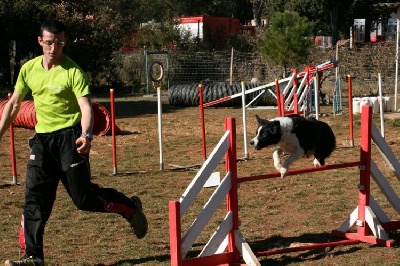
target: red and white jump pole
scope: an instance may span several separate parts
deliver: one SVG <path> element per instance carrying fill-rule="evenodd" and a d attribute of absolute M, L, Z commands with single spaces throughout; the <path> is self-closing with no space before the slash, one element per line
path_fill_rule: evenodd
<path fill-rule="evenodd" d="M 241 234 L 238 225 L 238 202 L 237 191 L 239 183 L 271 178 L 280 177 L 280 173 L 274 173 L 263 175 L 237 178 L 237 172 L 235 138 L 235 123 L 233 118 L 225 118 L 225 125 L 226 133 L 186 190 L 179 201 L 170 201 L 169 206 L 171 257 L 171 265 L 175 266 L 220 265 L 261 265 L 255 257 L 332 247 L 342 245 L 350 245 L 362 242 L 390 247 L 394 246 L 395 241 L 386 234 L 385 230 L 400 230 L 400 220 L 390 220 L 370 194 L 370 184 L 371 174 L 378 185 L 392 204 L 400 200 L 389 185 L 378 172 L 375 164 L 371 159 L 371 140 L 375 141 L 396 173 L 396 176 L 400 176 L 399 163 L 382 139 L 378 139 L 377 129 L 372 123 L 372 106 L 365 105 L 362 109 L 360 156 L 360 161 L 329 165 L 321 167 L 290 170 L 288 175 L 351 167 L 358 167 L 360 171 L 360 177 L 357 207 L 346 221 L 336 230 L 332 231 L 333 235 L 347 238 L 344 240 L 307 245 L 298 247 L 263 251 L 253 253 Z M 206 180 L 222 158 L 221 152 L 226 152 L 226 168 L 227 174 L 186 233 L 182 239 L 181 235 L 181 219 L 201 189 Z M 197 258 L 184 258 L 205 226 L 218 205 L 217 199 L 221 199 L 227 192 L 227 213 L 226 217 Z M 357 227 L 355 232 L 349 231 L 353 226 Z M 241 264 L 242 259 L 247 264 Z"/>

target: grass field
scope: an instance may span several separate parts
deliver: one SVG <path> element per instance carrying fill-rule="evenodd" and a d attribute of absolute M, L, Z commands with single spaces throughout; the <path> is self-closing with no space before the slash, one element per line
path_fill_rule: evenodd
<path fill-rule="evenodd" d="M 63 187 L 59 186 L 57 199 L 45 233 L 45 253 L 47 265 L 170 265 L 169 246 L 168 201 L 177 200 L 196 174 L 196 169 L 172 170 L 175 165 L 187 166 L 198 165 L 203 163 L 199 111 L 197 107 L 180 108 L 169 106 L 167 97 L 163 96 L 163 141 L 164 171 L 160 169 L 156 97 L 130 97 L 121 95 L 116 97 L 116 124 L 124 133 L 116 137 L 117 155 L 117 174 L 113 176 L 112 147 L 112 136 L 95 137 L 91 154 L 93 181 L 105 187 L 113 187 L 129 195 L 141 196 L 150 227 L 148 236 L 142 240 L 136 240 L 125 220 L 116 215 L 83 212 L 76 209 Z M 254 251 L 274 249 L 302 243 L 317 243 L 338 240 L 329 233 L 337 229 L 357 206 L 358 195 L 359 171 L 356 167 L 337 170 L 320 172 L 246 183 L 239 187 L 240 216 L 241 222 L 240 230 Z M 0 214 L 0 260 L 18 257 L 18 236 L 24 188 L 26 163 L 29 153 L 27 141 L 34 133 L 32 129 L 15 128 L 15 134 L 18 180 L 21 185 L 6 185 L 12 180 L 9 133 L 3 137 L 0 148 Z M 263 265 L 400 265 L 400 251 L 398 247 L 390 248 L 366 244 L 353 245 L 276 255 L 259 258 Z M 331 107 L 323 107 L 322 111 L 327 115 L 320 118 L 331 125 L 337 137 L 337 150 L 326 160 L 328 164 L 359 160 L 360 115 L 355 115 L 354 132 L 355 147 L 350 147 L 348 111 L 345 105 L 343 114 L 333 117 Z M 224 132 L 224 117 L 236 117 L 237 131 L 237 154 L 240 159 L 244 156 L 242 113 L 241 108 L 207 108 L 205 114 L 207 153 L 211 152 Z M 272 148 L 260 151 L 249 148 L 250 159 L 238 161 L 238 177 L 263 174 L 275 171 L 272 164 Z M 385 138 L 396 155 L 400 159 L 400 144 L 399 137 L 400 121 L 396 119 L 385 119 Z M 197 241 L 189 255 L 195 255 L 206 243 L 225 212 L 224 203 Z M 182 221 L 183 228 L 188 227 L 213 191 L 213 188 L 205 188 Z M 277 110 L 248 109 L 247 114 L 248 141 L 256 131 L 255 113 L 264 118 L 271 118 L 277 115 Z M 377 149 L 373 146 L 373 158 L 387 178 L 396 192 L 400 192 L 400 187 L 397 179 L 385 164 Z M 372 183 L 372 194 L 391 219 L 395 219 L 399 216 L 380 192 L 376 185 Z M 294 164 L 292 169 L 312 166 L 312 159 L 302 159 Z M 108 98 L 97 97 L 95 101 L 109 108 Z M 216 169 L 224 173 L 225 167 L 223 162 Z M 400 241 L 399 235 L 393 231 L 392 238 Z M 379 126 L 379 116 L 374 115 L 374 123 Z"/>

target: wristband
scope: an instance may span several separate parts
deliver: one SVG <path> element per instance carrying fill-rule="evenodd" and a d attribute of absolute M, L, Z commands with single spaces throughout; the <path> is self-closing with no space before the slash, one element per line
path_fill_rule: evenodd
<path fill-rule="evenodd" d="M 93 137 L 92 133 L 82 133 L 81 136 L 84 137 L 90 141 L 94 140 L 93 139 Z"/>

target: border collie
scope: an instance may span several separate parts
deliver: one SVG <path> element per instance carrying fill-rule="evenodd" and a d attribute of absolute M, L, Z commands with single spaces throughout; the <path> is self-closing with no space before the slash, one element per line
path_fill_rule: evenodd
<path fill-rule="evenodd" d="M 281 177 L 286 176 L 290 165 L 295 161 L 301 157 L 307 157 L 314 155 L 315 158 L 313 162 L 315 167 L 324 165 L 326 160 L 336 147 L 336 138 L 330 126 L 324 122 L 311 118 L 305 118 L 299 115 L 289 115 L 282 117 L 278 117 L 271 120 L 265 120 L 256 115 L 258 126 L 256 136 L 251 140 L 250 145 L 254 146 L 257 151 L 268 146 L 272 145 L 276 146 L 273 153 L 273 159 L 275 168 L 281 173 Z M 289 154 L 281 165 L 280 155 Z"/>

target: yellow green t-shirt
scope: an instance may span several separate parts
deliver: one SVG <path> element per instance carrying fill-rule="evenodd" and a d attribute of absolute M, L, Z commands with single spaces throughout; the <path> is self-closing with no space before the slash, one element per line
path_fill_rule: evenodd
<path fill-rule="evenodd" d="M 50 70 L 45 70 L 42 65 L 43 56 L 39 56 L 23 64 L 21 68 L 15 87 L 15 91 L 24 96 L 31 89 L 35 107 L 37 122 L 35 129 L 37 133 L 49 133 L 58 130 L 76 125 L 81 119 L 81 113 L 77 99 L 90 94 L 89 83 L 86 75 L 82 69 L 68 56 L 64 56 L 60 64 Z"/>

